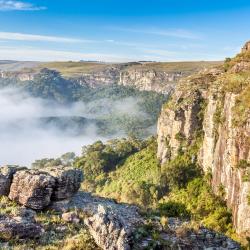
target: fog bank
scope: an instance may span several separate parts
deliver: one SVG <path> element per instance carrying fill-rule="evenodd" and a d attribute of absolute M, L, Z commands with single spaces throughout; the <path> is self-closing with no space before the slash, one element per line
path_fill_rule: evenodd
<path fill-rule="evenodd" d="M 105 99 L 98 102 L 93 102 L 86 104 L 79 102 L 68 105 L 60 105 L 54 102 L 37 98 L 33 98 L 19 89 L 1 89 L 0 95 L 0 165 L 14 164 L 21 165 L 30 166 L 35 160 L 43 158 L 56 158 L 67 152 L 73 152 L 80 154 L 82 146 L 90 144 L 97 140 L 101 140 L 105 141 L 109 138 L 98 135 L 95 123 L 87 121 L 82 128 L 78 131 L 74 123 L 69 125 L 60 127 L 54 122 L 47 122 L 51 117 L 55 118 L 76 117 L 93 119 L 110 114 L 111 109 L 126 115 L 127 114 L 137 116 L 145 116 L 139 110 L 136 99 L 131 98 L 127 98 L 116 101 L 112 101 Z M 119 133 L 110 137 L 117 137 L 124 136 L 123 130 Z"/>

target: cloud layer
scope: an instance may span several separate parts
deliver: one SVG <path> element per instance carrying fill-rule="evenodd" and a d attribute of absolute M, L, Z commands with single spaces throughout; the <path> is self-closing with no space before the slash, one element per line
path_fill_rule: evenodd
<path fill-rule="evenodd" d="M 21 33 L 5 32 L 0 32 L 0 39 L 5 40 L 24 41 L 33 41 L 52 42 L 63 42 L 68 43 L 81 42 L 85 42 L 88 40 L 83 40 L 71 38 L 63 37 L 52 36 L 38 35 Z"/>
<path fill-rule="evenodd" d="M 35 160 L 43 158 L 56 158 L 67 152 L 73 152 L 80 154 L 82 146 L 91 144 L 95 141 L 100 140 L 106 141 L 106 139 L 123 137 L 126 133 L 120 129 L 107 136 L 102 136 L 94 120 L 110 115 L 110 110 L 115 113 L 137 117 L 146 115 L 139 110 L 138 100 L 134 98 L 126 98 L 118 100 L 102 99 L 93 101 L 89 103 L 76 102 L 66 106 L 50 101 L 38 98 L 34 98 L 18 89 L 0 89 L 0 166 L 8 164 L 13 164 L 30 166 Z M 83 119 L 83 124 L 79 124 L 78 119 Z"/>
<path fill-rule="evenodd" d="M 0 0 L 0 11 L 33 11 L 42 10 L 46 9 L 46 7 L 40 6 L 36 6 L 30 3 L 26 2 L 10 0 Z"/>

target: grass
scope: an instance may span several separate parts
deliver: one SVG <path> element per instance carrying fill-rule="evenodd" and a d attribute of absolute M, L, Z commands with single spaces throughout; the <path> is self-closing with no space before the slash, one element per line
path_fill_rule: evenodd
<path fill-rule="evenodd" d="M 75 77 L 83 75 L 81 74 L 93 73 L 101 71 L 111 66 L 122 66 L 123 70 L 150 70 L 163 71 L 169 73 L 178 72 L 182 72 L 186 75 L 199 71 L 204 68 L 218 66 L 223 62 L 207 62 L 203 61 L 197 62 L 153 62 L 138 64 L 140 63 L 117 64 L 113 64 L 93 62 L 73 62 L 51 62 L 42 64 L 37 67 L 40 68 L 47 68 L 59 71 L 63 76 L 68 77 Z"/>

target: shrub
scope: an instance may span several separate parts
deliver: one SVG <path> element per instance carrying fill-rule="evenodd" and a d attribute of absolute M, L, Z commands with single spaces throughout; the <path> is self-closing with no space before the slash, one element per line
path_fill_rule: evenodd
<path fill-rule="evenodd" d="M 190 216 L 190 212 L 188 212 L 185 205 L 181 203 L 173 201 L 170 201 L 165 203 L 159 204 L 159 209 L 161 216 L 174 217 L 189 218 Z"/>

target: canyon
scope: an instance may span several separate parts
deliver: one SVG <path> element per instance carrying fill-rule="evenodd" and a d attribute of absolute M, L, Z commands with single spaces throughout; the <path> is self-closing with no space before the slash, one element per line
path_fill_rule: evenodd
<path fill-rule="evenodd" d="M 246 237 L 250 235 L 250 208 L 249 204 L 250 186 L 249 172 L 250 150 L 250 127 L 249 104 L 249 78 L 247 74 L 250 70 L 249 63 L 249 48 L 248 43 L 244 46 L 243 52 L 230 61 L 228 68 L 219 67 L 215 69 L 203 71 L 180 82 L 175 91 L 170 102 L 164 105 L 158 123 L 158 156 L 163 165 L 175 158 L 181 151 L 187 151 L 189 147 L 195 144 L 199 144 L 199 150 L 193 157 L 206 174 L 210 175 L 212 188 L 217 195 L 221 195 L 227 203 L 228 207 L 232 209 L 233 221 L 237 233 Z M 240 79 L 242 73 L 245 73 L 243 78 Z"/>

